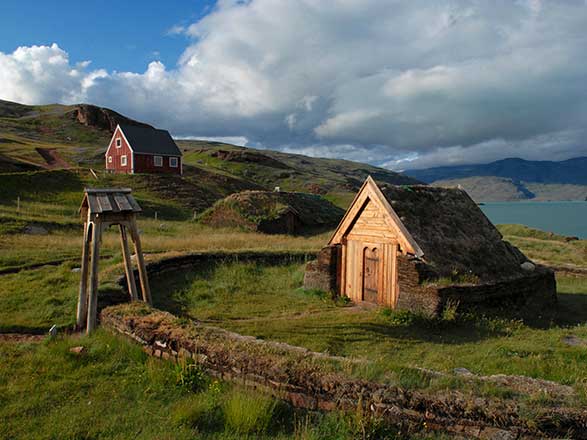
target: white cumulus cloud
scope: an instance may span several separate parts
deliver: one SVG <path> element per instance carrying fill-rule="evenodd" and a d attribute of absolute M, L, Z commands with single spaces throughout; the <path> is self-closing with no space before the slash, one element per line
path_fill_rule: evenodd
<path fill-rule="evenodd" d="M 59 45 L 20 47 L 10 53 L 0 53 L 0 98 L 27 103 L 72 102 L 84 101 L 103 105 L 181 134 L 246 139 L 251 144 L 318 155 L 360 159 L 399 168 L 492 160 L 515 155 L 533 159 L 564 158 L 587 153 L 587 61 L 587 7 L 584 1 L 543 2 L 538 0 L 485 2 L 470 0 L 442 0 L 435 2 L 380 0 L 248 0 L 221 0 L 209 14 L 190 25 L 173 27 L 168 32 L 192 38 L 176 65 L 170 68 L 155 60 L 141 72 L 108 72 L 85 62 L 75 63 Z"/>

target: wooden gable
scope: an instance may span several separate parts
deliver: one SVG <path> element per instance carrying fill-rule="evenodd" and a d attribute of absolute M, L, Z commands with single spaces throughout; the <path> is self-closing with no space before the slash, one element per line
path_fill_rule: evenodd
<path fill-rule="evenodd" d="M 403 253 L 410 253 L 419 257 L 423 256 L 423 252 L 399 218 L 373 179 L 369 176 L 359 191 L 333 235 L 329 242 L 330 245 L 343 243 L 345 239 L 356 237 L 375 240 L 379 242 L 397 242 L 400 246 Z"/>

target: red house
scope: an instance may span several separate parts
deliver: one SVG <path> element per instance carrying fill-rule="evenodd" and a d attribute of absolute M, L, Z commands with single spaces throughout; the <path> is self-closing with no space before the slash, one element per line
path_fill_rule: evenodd
<path fill-rule="evenodd" d="M 106 168 L 109 172 L 130 174 L 141 173 L 157 173 L 182 174 L 182 153 L 171 137 L 168 131 L 148 127 L 125 125 L 119 124 L 115 130 L 105 155 Z"/>

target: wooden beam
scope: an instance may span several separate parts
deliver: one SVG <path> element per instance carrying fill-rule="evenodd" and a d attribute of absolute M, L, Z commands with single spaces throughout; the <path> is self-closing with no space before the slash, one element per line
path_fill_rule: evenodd
<path fill-rule="evenodd" d="M 93 224 L 92 239 L 92 250 L 91 261 L 90 284 L 89 298 L 88 303 L 87 326 L 86 330 L 88 334 L 93 331 L 96 326 L 97 316 L 98 283 L 99 255 L 102 227 L 102 226 L 99 220 Z"/>
<path fill-rule="evenodd" d="M 140 238 L 137 225 L 134 217 L 131 221 L 131 236 L 133 240 L 139 275 L 142 293 L 143 300 L 152 306 L 152 300 L 151 295 L 145 263 L 141 245 Z"/>
<path fill-rule="evenodd" d="M 125 227 L 125 225 L 121 224 L 119 226 L 120 232 L 120 236 L 122 252 L 123 257 L 128 288 L 131 299 L 131 301 L 136 301 L 138 298 L 135 280 L 131 262 L 131 258 L 128 243 L 128 239 Z"/>
<path fill-rule="evenodd" d="M 89 233 L 90 224 L 86 220 L 84 223 L 84 229 L 81 266 L 80 281 L 79 294 L 77 307 L 76 326 L 77 330 L 81 331 L 85 324 L 87 319 L 88 298 L 87 293 L 89 259 L 90 245 L 91 237 Z"/>

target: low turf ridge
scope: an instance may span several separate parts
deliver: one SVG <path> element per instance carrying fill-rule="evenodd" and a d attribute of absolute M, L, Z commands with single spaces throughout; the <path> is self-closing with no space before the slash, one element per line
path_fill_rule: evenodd
<path fill-rule="evenodd" d="M 90 337 L 67 337 L 35 343 L 14 344 L 0 341 L 0 438 L 73 439 L 111 438 L 116 439 L 227 439 L 255 438 L 300 439 L 353 439 L 365 432 L 367 438 L 402 438 L 395 431 L 359 414 L 330 413 L 326 414 L 296 411 L 266 395 L 243 390 L 214 380 L 193 365 L 174 365 L 166 361 L 150 358 L 136 345 L 120 337 L 99 331 Z M 82 345 L 86 351 L 80 355 L 69 350 Z"/>

